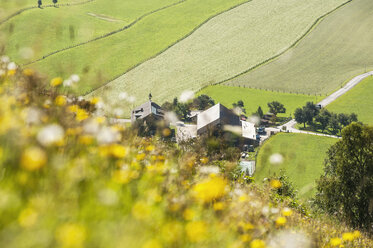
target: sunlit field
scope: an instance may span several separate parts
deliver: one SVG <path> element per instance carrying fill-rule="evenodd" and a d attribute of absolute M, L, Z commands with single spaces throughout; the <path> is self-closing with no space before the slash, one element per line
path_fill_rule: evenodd
<path fill-rule="evenodd" d="M 142 102 L 151 91 L 156 101 L 163 102 L 181 94 L 184 90 L 191 90 L 196 91 L 207 85 L 216 83 L 234 76 L 279 53 L 290 46 L 305 33 L 312 26 L 316 19 L 345 2 L 340 0 L 326 1 L 318 0 L 306 1 L 288 0 L 282 1 L 271 0 L 267 1 L 251 1 L 214 18 L 201 27 L 193 34 L 155 58 L 148 61 L 131 71 L 111 82 L 105 87 L 93 93 L 98 96 L 106 97 L 109 103 L 118 101 L 117 93 L 124 91 L 137 97 L 137 103 Z M 139 84 L 144 90 L 138 91 Z"/>
<path fill-rule="evenodd" d="M 293 92 L 316 94 L 329 94 L 337 90 L 350 79 L 367 71 L 373 70 L 373 58 L 371 54 L 373 50 L 373 34 L 371 31 L 373 20 L 373 1 L 369 0 L 354 0 L 326 17 L 320 23 L 312 32 L 295 47 L 291 49 L 275 60 L 269 63 L 232 80 L 227 82 L 228 85 L 241 85 Z"/>
<path fill-rule="evenodd" d="M 373 124 L 373 78 L 369 77 L 360 83 L 347 93 L 339 98 L 331 104 L 327 106 L 327 109 L 333 112 L 340 113 L 353 113 L 353 112 L 357 114 L 360 121 L 366 124 Z"/>
<path fill-rule="evenodd" d="M 316 191 L 315 187 L 316 183 L 315 181 L 322 175 L 324 166 L 324 161 L 327 155 L 326 153 L 329 147 L 338 141 L 338 139 L 304 134 L 290 134 L 285 133 L 276 135 L 269 140 L 260 148 L 257 161 L 255 179 L 259 184 L 264 178 L 268 178 L 276 174 L 279 175 L 280 170 L 284 170 L 286 174 L 299 192 L 300 197 L 303 199 L 308 199 L 314 195 Z M 283 161 L 279 164 L 271 163 L 271 156 L 274 154 L 279 154 L 283 157 Z"/>
<path fill-rule="evenodd" d="M 318 96 L 299 95 L 287 93 L 275 92 L 256 89 L 252 89 L 240 87 L 235 87 L 220 85 L 210 86 L 198 92 L 198 95 L 206 94 L 215 100 L 215 102 L 219 102 L 228 107 L 231 108 L 233 103 L 237 103 L 237 101 L 242 100 L 245 106 L 246 112 L 249 115 L 256 112 L 260 105 L 264 113 L 268 112 L 268 108 L 267 103 L 274 101 L 278 101 L 284 105 L 286 109 L 286 113 L 282 114 L 279 114 L 279 116 L 286 117 L 293 115 L 296 108 L 303 106 L 307 102 L 317 102 L 322 98 Z"/>

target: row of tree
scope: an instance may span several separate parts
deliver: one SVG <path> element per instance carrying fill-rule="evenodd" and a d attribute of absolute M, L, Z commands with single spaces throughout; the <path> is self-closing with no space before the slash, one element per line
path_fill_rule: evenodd
<path fill-rule="evenodd" d="M 342 113 L 338 114 L 331 112 L 326 109 L 321 109 L 312 102 L 307 102 L 305 106 L 296 109 L 294 115 L 296 121 L 304 125 L 304 128 L 308 125 L 315 129 L 321 129 L 322 132 L 329 128 L 333 134 L 341 133 L 341 130 L 353 122 L 357 122 L 358 120 L 356 113 L 346 114 Z"/>

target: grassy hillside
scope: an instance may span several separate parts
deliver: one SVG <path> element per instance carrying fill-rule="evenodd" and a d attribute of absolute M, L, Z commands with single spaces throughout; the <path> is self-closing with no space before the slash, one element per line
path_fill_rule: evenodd
<path fill-rule="evenodd" d="M 371 31 L 373 20 L 373 1 L 369 0 L 354 0 L 325 18 L 308 36 L 295 47 L 288 51 L 277 59 L 269 63 L 230 81 L 226 84 L 233 85 L 240 85 L 244 84 L 248 86 L 260 87 L 268 89 L 276 89 L 293 92 L 316 93 L 328 94 L 334 91 L 349 79 L 364 72 L 365 68 L 369 69 L 373 69 L 373 56 L 370 55 L 373 50 L 373 33 Z"/>
<path fill-rule="evenodd" d="M 319 97 L 303 95 L 299 95 L 287 93 L 282 93 L 253 89 L 246 88 L 218 85 L 216 86 L 212 86 L 205 88 L 198 93 L 198 95 L 205 94 L 213 98 L 215 102 L 219 102 L 228 107 L 231 107 L 233 103 L 235 103 L 241 99 L 244 103 L 247 114 L 255 113 L 259 105 L 261 106 L 263 111 L 266 112 L 268 111 L 267 103 L 273 101 L 278 101 L 284 104 L 286 110 L 286 114 L 279 114 L 279 116 L 289 116 L 294 113 L 295 109 L 299 107 L 304 105 L 307 101 L 316 102 L 320 100 Z"/>
<path fill-rule="evenodd" d="M 260 148 L 257 159 L 256 171 L 254 176 L 258 182 L 261 182 L 263 179 L 279 173 L 281 169 L 285 170 L 290 180 L 299 192 L 299 196 L 304 199 L 312 196 L 315 192 L 315 180 L 318 179 L 323 172 L 324 162 L 328 148 L 335 143 L 337 139 L 312 135 L 302 134 L 295 134 L 281 133 L 271 138 Z M 269 163 L 270 155 L 278 153 L 283 156 L 283 163 L 279 165 Z"/>
<path fill-rule="evenodd" d="M 129 24 L 141 16 L 152 11 L 179 1 L 178 0 L 128 1 L 116 0 L 111 0 L 109 5 L 106 0 L 96 0 L 85 4 L 67 7 L 56 8 L 34 9 L 26 12 L 12 19 L 0 27 L 0 31 L 7 35 L 7 42 L 5 42 L 5 53 L 12 57 L 12 59 L 19 63 L 26 63 L 40 58 L 54 51 L 87 41 L 119 29 Z M 27 58 L 22 57 L 20 53 L 20 48 L 32 49 L 34 55 Z"/>
<path fill-rule="evenodd" d="M 124 91 L 136 96 L 139 103 L 144 100 L 150 91 L 156 101 L 169 100 L 187 90 L 197 90 L 206 85 L 217 82 L 233 76 L 271 57 L 287 48 L 309 29 L 317 18 L 344 2 L 340 0 L 327 1 L 319 0 L 306 1 L 290 0 L 279 1 L 275 0 L 267 1 L 251 1 L 223 14 L 216 17 L 201 27 L 194 33 L 154 59 L 150 60 L 108 84 L 108 87 L 98 91 L 94 94 L 104 96 L 111 102 L 117 102 L 117 92 Z M 138 91 L 139 84 L 146 90 Z"/>
<path fill-rule="evenodd" d="M 237 163 L 207 158 L 207 147 L 193 147 L 183 150 L 171 142 L 164 142 L 160 136 L 153 138 L 138 137 L 134 131 L 117 124 L 110 124 L 106 118 L 98 113 L 92 113 L 95 103 L 69 99 L 52 89 L 46 95 L 41 81 L 32 70 L 10 70 L 0 78 L 0 247 L 13 248 L 46 247 L 75 248 L 80 247 L 99 248 L 103 247 L 154 248 L 169 247 L 192 248 L 202 247 L 211 248 L 229 247 L 234 248 L 249 247 L 253 248 L 282 247 L 289 243 L 296 247 L 329 247 L 342 244 L 345 248 L 362 247 L 372 247 L 372 240 L 359 231 L 348 227 L 341 221 L 333 221 L 327 217 L 309 216 L 290 203 L 291 199 L 280 201 L 272 196 L 273 188 L 268 185 L 263 187 L 245 182 L 243 178 L 233 178 Z M 7 68 L 6 64 L 0 63 L 0 68 Z M 169 132 L 163 132 L 162 137 L 168 136 Z"/>
<path fill-rule="evenodd" d="M 358 114 L 358 119 L 364 123 L 369 124 L 373 124 L 373 78 L 369 77 L 360 83 L 347 93 L 339 98 L 335 101 L 326 107 L 329 110 L 338 113 L 350 113 L 354 112 L 354 113 Z"/>
<path fill-rule="evenodd" d="M 203 1 L 189 0 L 174 6 L 148 16 L 130 28 L 107 38 L 96 41 L 74 49 L 59 53 L 31 66 L 50 75 L 66 77 L 72 74 L 78 74 L 85 79 L 74 92 L 78 94 L 82 94 L 123 73 L 130 68 L 141 62 L 146 60 L 155 55 L 180 39 L 189 33 L 197 26 L 210 17 L 223 11 L 237 4 L 244 2 L 244 0 L 207 0 Z"/>

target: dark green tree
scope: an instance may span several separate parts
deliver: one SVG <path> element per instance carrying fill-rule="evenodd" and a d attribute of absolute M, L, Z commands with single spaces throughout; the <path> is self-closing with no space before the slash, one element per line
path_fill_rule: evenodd
<path fill-rule="evenodd" d="M 215 104 L 214 100 L 210 97 L 204 94 L 197 97 L 193 100 L 193 107 L 198 109 L 199 110 L 205 110 L 209 108 L 210 107 L 214 106 Z"/>
<path fill-rule="evenodd" d="M 313 122 L 315 117 L 319 114 L 319 110 L 313 102 L 307 102 L 305 106 L 303 108 L 307 124 L 311 125 L 315 124 Z"/>
<path fill-rule="evenodd" d="M 275 115 L 276 117 L 278 113 L 285 113 L 286 111 L 286 107 L 285 109 L 284 105 L 277 101 L 272 101 L 274 102 L 270 102 L 267 104 L 269 108 L 269 111 Z"/>
<path fill-rule="evenodd" d="M 373 231 L 373 135 L 373 127 L 368 127 L 357 123 L 353 123 L 342 130 L 342 139 L 329 149 L 324 170 L 325 174 L 317 181 L 317 188 L 318 192 L 315 199 L 315 203 L 324 211 L 340 219 L 345 220 L 353 226 L 363 228 L 371 232 Z"/>
<path fill-rule="evenodd" d="M 358 120 L 358 117 L 356 113 L 352 113 L 349 115 L 349 119 L 350 123 L 355 122 L 359 121 Z"/>
<path fill-rule="evenodd" d="M 41 8 L 42 4 L 42 0 L 38 0 L 38 8 Z"/>
<path fill-rule="evenodd" d="M 53 0 L 53 4 L 56 5 L 58 1 L 59 0 Z"/>
<path fill-rule="evenodd" d="M 340 124 L 338 120 L 338 118 L 336 114 L 332 113 L 330 118 L 329 121 L 328 126 L 332 131 L 333 134 L 337 134 L 340 129 Z"/>
<path fill-rule="evenodd" d="M 261 106 L 259 106 L 255 114 L 261 118 L 263 118 L 264 114 L 262 109 Z"/>
<path fill-rule="evenodd" d="M 304 124 L 304 128 L 306 127 L 305 125 L 307 121 L 306 116 L 304 110 L 304 108 L 297 108 L 294 113 L 294 117 L 296 121 L 297 122 L 301 124 Z"/>
<path fill-rule="evenodd" d="M 332 114 L 327 110 L 326 109 L 322 109 L 319 114 L 315 117 L 315 120 L 320 123 L 320 125 L 322 132 L 324 132 L 328 125 Z"/>
<path fill-rule="evenodd" d="M 240 101 L 237 101 L 237 103 L 233 103 L 232 105 L 234 108 L 238 108 L 237 107 L 241 109 L 243 113 L 246 113 L 246 109 L 244 107 L 244 102 L 242 100 L 238 100 Z"/>

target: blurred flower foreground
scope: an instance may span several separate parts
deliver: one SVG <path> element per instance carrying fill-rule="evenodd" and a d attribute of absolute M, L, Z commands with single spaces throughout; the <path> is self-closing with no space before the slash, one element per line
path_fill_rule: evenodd
<path fill-rule="evenodd" d="M 0 63 L 0 247 L 137 247 L 150 248 L 173 247 L 249 247 L 253 248 L 276 247 L 371 247 L 373 242 L 360 233 L 322 218 L 308 216 L 290 208 L 288 201 L 271 197 L 272 188 L 281 187 L 281 183 L 275 181 L 264 187 L 246 183 L 245 179 L 232 176 L 236 164 L 209 159 L 201 152 L 181 150 L 176 144 L 166 141 L 160 136 L 149 138 L 138 137 L 131 128 L 111 123 L 101 114 L 98 105 L 102 104 L 98 98 L 87 100 L 61 95 L 63 87 L 70 86 L 72 81 L 78 81 L 75 75 L 67 83 L 61 78 L 56 78 L 46 84 L 33 70 L 20 68 L 3 56 Z"/>

